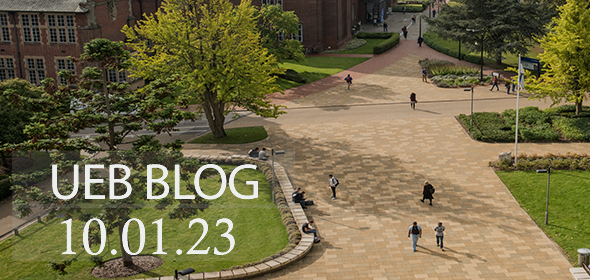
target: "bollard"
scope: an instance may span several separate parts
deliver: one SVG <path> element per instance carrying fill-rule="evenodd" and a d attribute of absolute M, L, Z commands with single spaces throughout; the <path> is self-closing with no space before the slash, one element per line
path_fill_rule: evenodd
<path fill-rule="evenodd" d="M 42 222 L 42 218 L 41 215 L 38 215 L 37 218 L 37 222 L 40 223 Z"/>
<path fill-rule="evenodd" d="M 583 267 L 584 265 L 588 266 L 590 258 L 589 259 L 590 253 L 590 249 L 584 248 L 580 248 L 582 249 L 578 249 L 579 256 L 578 257 L 578 266 Z"/>
<path fill-rule="evenodd" d="M 20 235 L 19 234 L 18 228 L 14 228 L 14 235 L 16 236 Z"/>

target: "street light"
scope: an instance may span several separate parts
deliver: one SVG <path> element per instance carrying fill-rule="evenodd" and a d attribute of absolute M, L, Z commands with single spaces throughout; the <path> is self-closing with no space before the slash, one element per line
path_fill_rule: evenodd
<path fill-rule="evenodd" d="M 549 224 L 548 223 L 548 214 L 549 196 L 550 177 L 551 172 L 551 168 L 549 165 L 548 169 L 540 169 L 535 171 L 538 173 L 548 173 L 547 188 L 546 204 L 545 221 L 545 225 Z"/>
<path fill-rule="evenodd" d="M 464 91 L 471 91 L 471 106 L 470 125 L 473 126 L 473 86 L 469 89 L 464 89 Z"/>
<path fill-rule="evenodd" d="M 277 204 L 276 203 L 275 196 L 275 179 L 274 160 L 274 155 L 277 154 L 285 154 L 285 151 L 276 151 L 275 153 L 274 148 L 272 149 L 271 150 L 272 171 L 272 181 L 273 179 L 272 193 L 273 203 Z"/>
<path fill-rule="evenodd" d="M 483 53 L 484 43 L 483 41 L 484 37 L 482 33 L 481 40 L 481 48 L 480 67 L 480 83 L 483 82 Z M 479 33 L 483 31 L 482 30 L 466 29 L 467 32 Z M 477 45 L 477 41 L 475 44 Z"/>

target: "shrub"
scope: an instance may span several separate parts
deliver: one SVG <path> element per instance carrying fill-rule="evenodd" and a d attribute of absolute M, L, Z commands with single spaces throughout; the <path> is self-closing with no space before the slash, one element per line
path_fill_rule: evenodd
<path fill-rule="evenodd" d="M 277 75 L 278 77 L 295 82 L 300 83 L 307 83 L 306 78 L 296 71 L 291 69 L 286 69 L 285 73 Z"/>
<path fill-rule="evenodd" d="M 373 33 L 369 32 L 358 32 L 356 36 L 356 38 L 367 39 L 386 39 L 391 38 L 391 36 L 395 33 L 393 32 L 377 32 Z M 400 34 L 396 33 L 394 34 L 398 34 L 398 35 Z"/>
<path fill-rule="evenodd" d="M 402 12 L 404 6 L 406 7 L 406 11 L 407 13 L 420 12 L 424 11 L 424 9 L 428 7 L 428 3 L 425 3 L 421 4 L 407 4 L 403 5 L 399 4 L 395 6 L 392 7 L 392 11 L 395 12 Z"/>
<path fill-rule="evenodd" d="M 433 67 L 438 67 L 443 66 L 454 65 L 454 63 L 449 61 L 436 59 L 429 59 L 427 58 L 423 60 L 419 60 L 419 63 L 422 68 L 425 68 L 429 70 Z"/>
<path fill-rule="evenodd" d="M 569 118 L 561 116 L 553 116 L 552 119 L 554 128 L 561 132 L 564 137 L 569 140 L 576 141 L 590 141 L 590 118 Z"/>
<path fill-rule="evenodd" d="M 0 180 L 0 201 L 1 201 L 11 196 L 12 194 L 11 188 L 12 184 L 10 179 L 9 178 L 5 178 L 7 179 Z"/>
<path fill-rule="evenodd" d="M 442 66 L 435 66 L 430 68 L 429 70 L 430 74 L 434 76 L 441 75 L 446 75 L 450 74 L 455 75 L 474 75 L 479 73 L 479 69 L 465 66 L 453 65 L 444 65 Z"/>
<path fill-rule="evenodd" d="M 479 83 L 480 75 L 476 74 L 465 75 L 459 76 L 450 74 L 450 75 L 433 76 L 430 79 L 434 84 L 440 87 L 445 87 L 470 86 Z M 492 78 L 490 75 L 484 75 L 484 82 L 490 82 Z"/>
<path fill-rule="evenodd" d="M 523 170 L 547 169 L 550 165 L 552 169 L 559 170 L 590 170 L 590 156 L 585 154 L 572 154 L 568 153 L 565 155 L 555 155 L 550 153 L 543 156 L 529 155 L 523 153 L 519 155 L 517 164 L 513 166 L 514 156 L 511 161 L 505 160 L 489 162 L 489 166 L 490 166 L 498 170 L 506 171 Z"/>
<path fill-rule="evenodd" d="M 400 40 L 399 33 L 393 33 L 393 35 L 388 39 L 374 46 L 373 51 L 374 54 L 380 54 L 392 48 L 399 43 Z"/>
<path fill-rule="evenodd" d="M 522 124 L 533 125 L 538 125 L 549 124 L 549 114 L 545 112 L 538 109 L 538 107 L 533 106 L 530 106 L 519 109 L 519 127 L 521 123 Z M 501 115 L 505 122 L 511 125 L 515 125 L 516 115 L 515 116 L 516 111 L 513 109 L 508 109 L 501 113 Z"/>

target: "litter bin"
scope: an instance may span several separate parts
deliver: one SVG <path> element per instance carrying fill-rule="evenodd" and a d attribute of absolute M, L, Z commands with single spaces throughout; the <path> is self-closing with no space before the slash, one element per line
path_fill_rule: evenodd
<path fill-rule="evenodd" d="M 586 248 L 580 248 L 582 249 L 578 249 L 579 256 L 578 257 L 578 264 L 581 268 L 584 265 L 588 266 L 589 265 L 590 255 L 590 249 Z"/>

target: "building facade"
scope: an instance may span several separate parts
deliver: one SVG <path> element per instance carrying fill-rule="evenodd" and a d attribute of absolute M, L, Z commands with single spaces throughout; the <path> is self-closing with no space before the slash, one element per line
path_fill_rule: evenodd
<path fill-rule="evenodd" d="M 154 13 L 160 4 L 161 0 L 110 0 L 102 2 L 98 2 L 79 0 L 22 0 L 18 1 L 0 0 L 0 81 L 16 77 L 25 79 L 34 84 L 39 84 L 44 78 L 49 77 L 59 81 L 57 73 L 62 70 L 71 71 L 81 73 L 82 69 L 67 59 L 68 56 L 77 57 L 82 53 L 84 44 L 96 38 L 105 38 L 115 41 L 124 41 L 125 35 L 120 31 L 124 25 L 133 26 L 141 17 L 144 13 Z M 110 81 L 126 81 L 127 77 L 125 72 L 110 71 L 109 76 Z"/>

